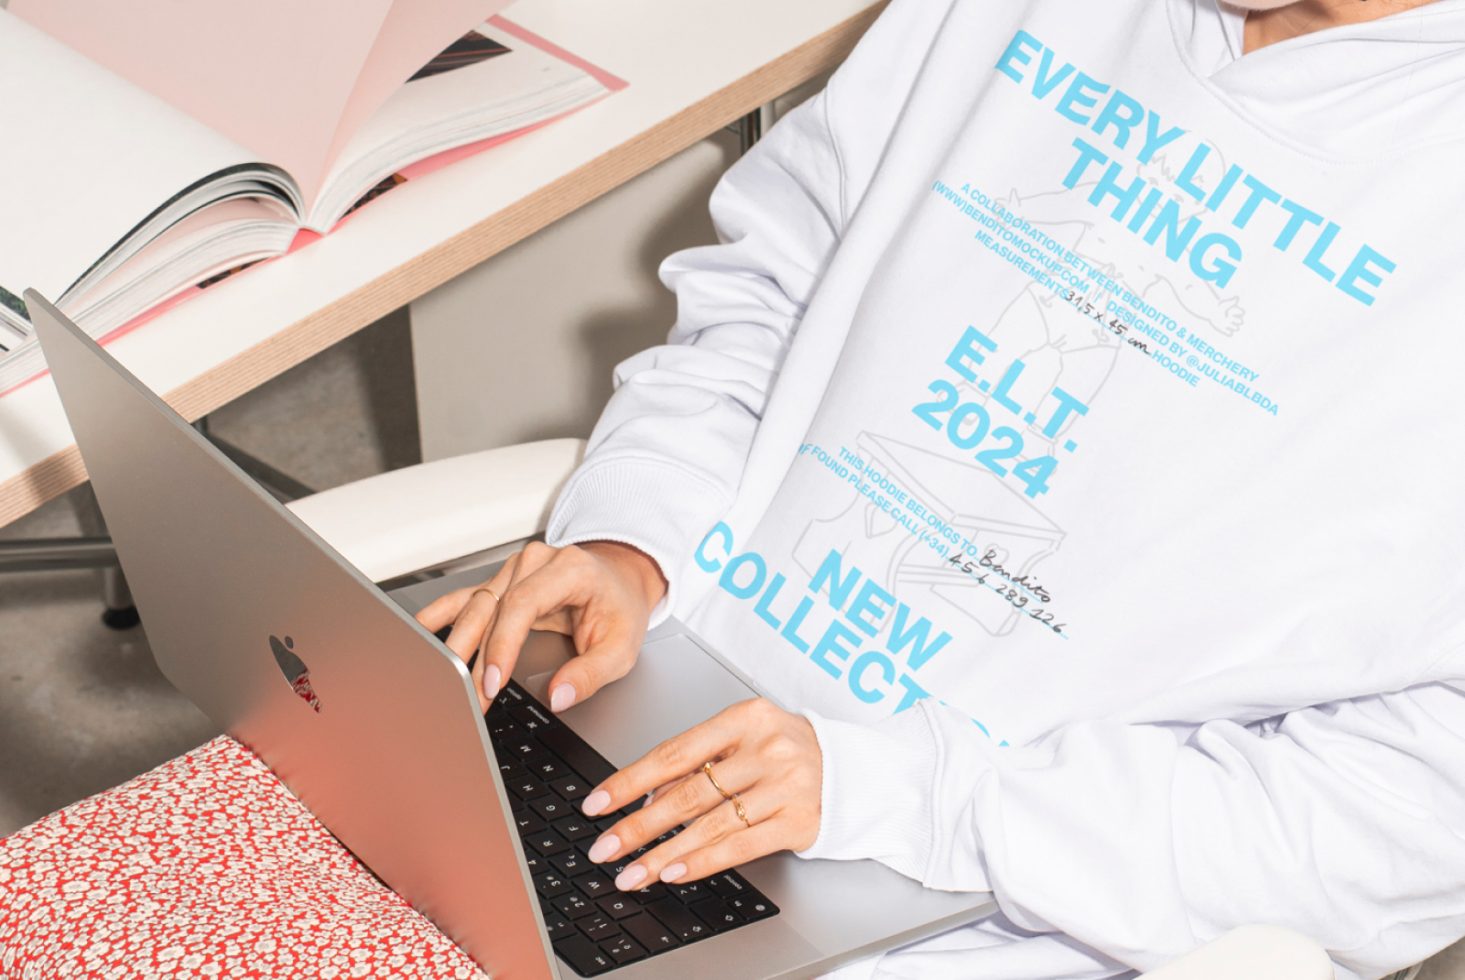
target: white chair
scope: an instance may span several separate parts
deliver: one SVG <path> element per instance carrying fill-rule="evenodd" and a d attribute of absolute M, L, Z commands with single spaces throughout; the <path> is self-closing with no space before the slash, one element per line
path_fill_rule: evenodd
<path fill-rule="evenodd" d="M 465 568 L 503 558 L 543 531 L 558 492 L 584 454 L 583 440 L 557 439 L 488 450 L 399 469 L 290 502 L 291 510 L 374 582 L 384 582 L 424 571 Z M 1335 974 L 1329 958 L 1317 944 L 1296 932 L 1272 926 L 1244 926 L 1144 976 L 1150 980 L 1332 980 Z M 1411 980 L 1418 967 L 1397 975 L 1396 980 Z"/>
<path fill-rule="evenodd" d="M 485 563 L 512 552 L 526 540 L 542 533 L 558 492 L 583 455 L 585 442 L 577 439 L 556 439 L 476 452 L 398 469 L 292 501 L 286 506 L 373 582 L 384 582 L 427 570 L 447 570 Z"/>
<path fill-rule="evenodd" d="M 1144 980 L 1313 980 L 1333 980 L 1336 971 L 1327 955 L 1315 942 L 1296 932 L 1275 926 L 1248 925 L 1240 927 L 1160 968 L 1143 975 Z"/>

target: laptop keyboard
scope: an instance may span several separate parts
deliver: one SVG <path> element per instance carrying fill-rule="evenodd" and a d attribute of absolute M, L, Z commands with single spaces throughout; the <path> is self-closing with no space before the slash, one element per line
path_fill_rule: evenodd
<path fill-rule="evenodd" d="M 583 977 L 595 976 L 777 914 L 779 909 L 734 870 L 698 881 L 669 884 L 656 883 L 635 892 L 619 892 L 611 882 L 625 867 L 656 844 L 671 838 L 670 833 L 613 864 L 595 865 L 588 860 L 588 850 L 598 836 L 635 807 L 592 818 L 584 817 L 579 806 L 593 787 L 616 771 L 612 765 L 512 680 L 496 697 L 486 719 L 554 951 Z"/>

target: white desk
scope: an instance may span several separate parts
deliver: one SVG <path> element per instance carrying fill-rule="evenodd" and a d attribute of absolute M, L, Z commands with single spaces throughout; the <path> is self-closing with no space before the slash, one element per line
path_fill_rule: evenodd
<path fill-rule="evenodd" d="M 880 0 L 616 0 L 519 0 L 504 15 L 630 82 L 629 88 L 547 128 L 398 187 L 322 241 L 216 286 L 108 346 L 110 351 L 189 419 L 204 415 L 631 178 L 841 60 L 882 7 Z M 86 480 L 53 385 L 45 378 L 0 398 L 0 527 Z"/>

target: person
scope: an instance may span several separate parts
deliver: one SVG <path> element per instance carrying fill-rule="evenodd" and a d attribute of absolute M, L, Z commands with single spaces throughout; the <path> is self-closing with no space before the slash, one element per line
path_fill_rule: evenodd
<path fill-rule="evenodd" d="M 1375 977 L 1421 960 L 1465 934 L 1465 472 L 1457 376 L 1465 351 L 1454 302 L 1460 251 L 1450 217 L 1465 206 L 1465 3 L 1439 2 L 1120 0 L 1099 4 L 894 0 L 823 92 L 781 120 L 722 180 L 710 201 L 720 243 L 671 255 L 660 272 L 680 304 L 668 342 L 619 365 L 616 390 L 552 515 L 545 544 L 529 545 L 480 586 L 447 595 L 420 613 L 474 669 L 487 706 L 530 628 L 570 633 L 579 652 L 550 682 L 555 711 L 584 700 L 631 670 L 647 627 L 676 614 L 769 692 L 692 728 L 608 779 L 585 802 L 592 814 L 651 798 L 598 839 L 592 857 L 611 862 L 686 824 L 620 874 L 619 887 L 695 878 L 782 849 L 825 860 L 875 859 L 931 888 L 993 893 L 998 915 L 849 967 L 849 977 L 1090 978 L 1152 967 L 1245 922 L 1291 926 L 1327 947 L 1341 977 Z M 744 820 L 705 777 L 704 765 L 745 804 Z"/>

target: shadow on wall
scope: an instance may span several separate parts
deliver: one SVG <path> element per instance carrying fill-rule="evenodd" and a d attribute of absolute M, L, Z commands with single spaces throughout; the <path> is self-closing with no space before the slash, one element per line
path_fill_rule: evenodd
<path fill-rule="evenodd" d="M 692 246 L 715 243 L 715 233 L 708 215 L 708 202 L 715 178 L 677 187 L 675 196 L 663 196 L 657 207 L 655 223 L 635 232 L 639 244 L 633 260 L 634 275 L 647 287 L 635 302 L 585 302 L 583 311 L 564 327 L 583 353 L 574 360 L 576 371 L 565 379 L 572 394 L 557 396 L 564 400 L 556 417 L 535 419 L 527 414 L 506 443 L 589 434 L 613 391 L 613 370 L 620 362 L 651 347 L 664 344 L 678 313 L 675 295 L 659 283 L 658 269 L 668 255 Z M 623 241 L 611 239 L 611 230 L 602 225 L 596 229 L 605 240 L 592 244 L 595 252 L 603 255 L 625 246 Z"/>

